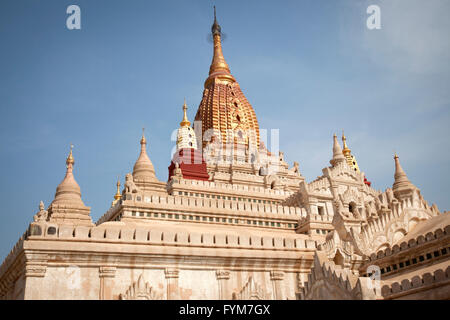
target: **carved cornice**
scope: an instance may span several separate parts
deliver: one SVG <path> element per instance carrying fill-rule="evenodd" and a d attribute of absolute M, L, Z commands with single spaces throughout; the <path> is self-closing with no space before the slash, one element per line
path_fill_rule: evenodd
<path fill-rule="evenodd" d="M 47 265 L 42 264 L 28 263 L 27 264 L 25 267 L 25 277 L 44 277 L 46 273 L 47 267 Z"/>
<path fill-rule="evenodd" d="M 44 277 L 46 273 L 48 261 L 48 257 L 49 258 L 47 254 L 35 253 L 25 253 L 25 257 L 26 261 L 24 273 L 25 277 Z"/>

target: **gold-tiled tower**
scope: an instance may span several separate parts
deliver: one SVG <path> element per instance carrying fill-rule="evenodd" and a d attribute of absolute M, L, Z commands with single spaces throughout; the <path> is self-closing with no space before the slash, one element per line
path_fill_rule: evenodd
<path fill-rule="evenodd" d="M 203 96 L 194 121 L 202 121 L 202 136 L 209 140 L 212 133 L 218 139 L 220 138 L 223 143 L 231 141 L 236 144 L 245 144 L 248 148 L 249 144 L 258 149 L 260 140 L 259 131 L 259 127 L 255 112 L 241 90 L 239 85 L 235 79 L 231 74 L 222 52 L 221 39 L 221 28 L 217 21 L 215 16 L 212 28 L 212 32 L 214 44 L 214 53 L 212 62 L 210 67 L 209 76 L 206 80 L 204 86 Z M 203 141 L 203 148 L 207 143 L 207 141 Z M 211 134 L 207 133 L 208 129 Z"/>

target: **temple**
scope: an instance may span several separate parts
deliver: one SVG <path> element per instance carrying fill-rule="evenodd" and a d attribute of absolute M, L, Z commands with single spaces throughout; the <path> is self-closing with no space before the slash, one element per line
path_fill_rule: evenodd
<path fill-rule="evenodd" d="M 450 299 L 450 214 L 428 203 L 407 176 L 396 154 L 393 160 L 393 186 L 384 191 L 374 190 L 347 144 L 347 137 L 342 133 L 342 148 L 336 134 L 330 138 L 330 163 L 314 181 L 309 182 L 302 176 L 298 162 L 288 165 L 282 151 L 267 150 L 262 140 L 255 110 L 246 98 L 224 58 L 221 40 L 221 29 L 214 11 L 214 22 L 211 29 L 213 40 L 213 57 L 193 126 L 188 118 L 186 100 L 181 109 L 175 152 L 168 160 L 168 181 L 159 181 L 148 153 L 157 152 L 149 146 L 144 131 L 136 140 L 137 160 L 122 182 L 116 184 L 111 206 L 96 222 L 92 221 L 90 210 L 82 201 L 81 190 L 76 180 L 75 156 L 71 148 L 66 161 L 66 176 L 57 188 L 53 202 L 47 208 L 41 203 L 29 226 L 0 266 L 0 299 L 90 299 L 113 300 L 172 299 L 374 299 Z"/>

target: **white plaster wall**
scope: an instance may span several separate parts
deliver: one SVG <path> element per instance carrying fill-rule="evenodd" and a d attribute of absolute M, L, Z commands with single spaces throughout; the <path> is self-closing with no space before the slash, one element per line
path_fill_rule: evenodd
<path fill-rule="evenodd" d="M 60 299 L 61 300 L 86 300 L 99 299 L 100 281 L 99 279 L 98 268 L 90 267 L 81 267 L 77 268 L 63 267 L 48 267 L 44 278 L 28 278 L 27 281 L 27 288 L 38 291 L 36 296 L 33 292 L 32 297 L 37 297 L 44 300 Z M 34 281 L 34 285 L 29 285 L 28 281 Z"/>
<path fill-rule="evenodd" d="M 215 270 L 180 270 L 179 277 L 179 287 L 180 299 L 219 299 L 219 286 Z"/>
<path fill-rule="evenodd" d="M 295 300 L 296 298 L 295 294 L 298 289 L 298 277 L 297 273 L 285 273 L 284 278 L 280 283 L 281 292 L 282 292 L 284 299 Z"/>

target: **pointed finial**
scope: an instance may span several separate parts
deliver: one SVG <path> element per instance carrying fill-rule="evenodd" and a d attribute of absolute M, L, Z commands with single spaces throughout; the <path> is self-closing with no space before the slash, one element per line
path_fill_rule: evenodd
<path fill-rule="evenodd" d="M 212 33 L 214 46 L 214 50 L 213 59 L 210 67 L 209 76 L 205 82 L 204 87 L 207 88 L 212 81 L 217 78 L 223 81 L 230 82 L 232 83 L 236 81 L 232 75 L 231 75 L 229 67 L 224 58 L 222 50 L 221 39 L 221 28 L 217 21 L 215 6 L 214 9 L 214 22 L 211 29 Z"/>
<path fill-rule="evenodd" d="M 345 156 L 350 155 L 351 151 L 348 147 L 346 142 L 346 138 L 344 132 L 344 130 L 342 130 L 342 135 L 343 149 L 343 153 Z"/>
<path fill-rule="evenodd" d="M 212 34 L 214 35 L 219 34 L 217 35 L 221 35 L 221 28 L 217 21 L 216 14 L 216 8 L 214 5 L 214 22 L 212 26 Z"/>
<path fill-rule="evenodd" d="M 142 128 L 142 137 L 140 141 L 141 146 L 142 145 L 147 143 L 146 140 L 144 133 L 145 129 L 146 128 Z"/>
<path fill-rule="evenodd" d="M 148 156 L 146 148 L 147 142 L 144 134 L 145 128 L 142 128 L 142 137 L 140 141 L 141 146 L 140 149 L 140 154 L 133 168 L 133 177 L 139 179 L 156 179 L 153 165 L 150 160 Z"/>
<path fill-rule="evenodd" d="M 55 195 L 55 197 L 51 205 L 64 203 L 79 206 L 84 208 L 84 204 L 81 199 L 81 195 L 80 188 L 75 179 L 73 173 L 73 166 L 75 162 L 72 152 L 73 152 L 73 143 L 70 147 L 70 152 L 66 160 L 66 173 L 64 178 L 62 182 L 58 186 Z"/>
<path fill-rule="evenodd" d="M 395 176 L 398 177 L 405 175 L 406 175 L 403 169 L 400 164 L 399 158 L 397 154 L 397 153 L 394 154 L 395 166 Z"/>
<path fill-rule="evenodd" d="M 66 161 L 67 168 L 69 168 L 69 166 L 73 166 L 74 164 L 74 160 L 72 152 L 73 146 L 74 148 L 73 144 L 70 144 L 70 152 L 66 160 Z"/>
<path fill-rule="evenodd" d="M 182 122 L 180 122 L 180 126 L 190 126 L 191 123 L 190 122 L 187 117 L 187 110 L 186 99 L 184 99 L 184 103 L 182 108 L 183 112 L 184 113 Z"/>
<path fill-rule="evenodd" d="M 392 190 L 394 191 L 394 195 L 398 198 L 402 193 L 407 193 L 411 190 L 415 190 L 416 188 L 410 181 L 407 176 L 400 163 L 398 155 L 395 153 L 394 157 L 395 163 L 394 184 Z"/>
<path fill-rule="evenodd" d="M 120 180 L 118 177 L 118 180 L 116 184 L 117 188 L 117 189 L 116 193 L 114 197 L 115 201 L 119 201 L 117 200 L 121 199 L 122 196 L 120 192 L 120 188 L 121 184 L 120 185 Z"/>
<path fill-rule="evenodd" d="M 345 161 L 345 158 L 342 152 L 341 146 L 339 144 L 337 137 L 337 136 L 334 132 L 333 137 L 333 157 L 330 161 L 333 167 L 334 166 L 338 163 L 342 161 Z"/>

